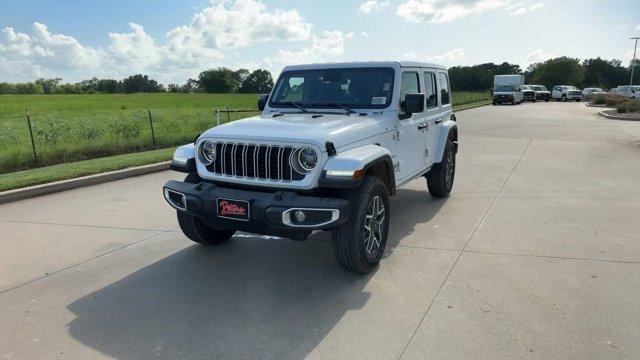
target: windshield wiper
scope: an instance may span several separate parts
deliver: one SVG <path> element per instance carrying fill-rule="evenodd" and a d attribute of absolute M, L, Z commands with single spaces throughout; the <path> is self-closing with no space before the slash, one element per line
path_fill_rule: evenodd
<path fill-rule="evenodd" d="M 344 105 L 340 103 L 336 102 L 329 102 L 327 103 L 311 103 L 308 105 L 317 106 L 332 106 L 340 108 L 344 110 L 349 114 L 355 113 L 357 112 Z"/>
<path fill-rule="evenodd" d="M 282 103 L 286 105 L 290 105 L 294 106 L 300 110 L 305 113 L 308 113 L 308 110 L 302 106 L 297 103 L 293 102 L 284 102 Z"/>

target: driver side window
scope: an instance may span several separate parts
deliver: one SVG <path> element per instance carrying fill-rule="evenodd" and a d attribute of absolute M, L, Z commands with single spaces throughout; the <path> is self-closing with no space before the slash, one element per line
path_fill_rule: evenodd
<path fill-rule="evenodd" d="M 404 110 L 405 98 L 406 94 L 415 93 L 419 93 L 420 91 L 419 80 L 419 76 L 417 72 L 403 72 L 402 75 L 400 94 L 400 105 L 403 112 Z"/>

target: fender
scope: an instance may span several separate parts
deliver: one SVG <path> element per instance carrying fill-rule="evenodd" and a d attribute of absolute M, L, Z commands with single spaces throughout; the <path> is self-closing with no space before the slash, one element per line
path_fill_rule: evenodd
<path fill-rule="evenodd" d="M 441 163 L 444 153 L 445 147 L 447 140 L 451 134 L 453 136 L 455 147 L 454 151 L 457 153 L 458 147 L 458 140 L 457 127 L 456 122 L 450 120 L 445 121 L 447 122 L 442 123 L 440 132 L 437 140 L 435 145 L 435 156 L 434 163 Z"/>
<path fill-rule="evenodd" d="M 171 170 L 187 173 L 194 172 L 196 171 L 195 156 L 195 144 L 191 143 L 178 147 L 175 151 L 172 158 L 170 165 Z"/>
<path fill-rule="evenodd" d="M 359 186 L 363 175 L 370 173 L 380 175 L 378 171 L 384 171 L 383 179 L 389 190 L 390 195 L 395 193 L 395 175 L 389 150 L 379 145 L 369 144 L 342 152 L 330 158 L 325 165 L 319 182 L 320 187 L 326 187 L 351 188 Z"/>

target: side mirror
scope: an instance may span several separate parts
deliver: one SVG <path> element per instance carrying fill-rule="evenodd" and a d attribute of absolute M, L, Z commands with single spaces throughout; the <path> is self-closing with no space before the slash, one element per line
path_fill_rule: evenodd
<path fill-rule="evenodd" d="M 269 94 L 260 94 L 258 100 L 258 109 L 259 111 L 263 111 L 265 107 L 269 97 Z"/>
<path fill-rule="evenodd" d="M 424 94 L 418 93 L 413 93 L 411 94 L 406 94 L 404 104 L 405 104 L 404 109 L 405 113 L 410 114 L 416 113 L 420 113 L 424 111 L 425 101 Z"/>

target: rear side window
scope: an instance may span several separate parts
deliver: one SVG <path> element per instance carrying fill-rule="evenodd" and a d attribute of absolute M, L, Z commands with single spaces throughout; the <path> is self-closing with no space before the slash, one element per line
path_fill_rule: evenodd
<path fill-rule="evenodd" d="M 424 72 L 424 91 L 426 102 L 426 109 L 436 108 L 438 104 L 437 98 L 437 94 L 436 75 L 430 72 Z"/>
<path fill-rule="evenodd" d="M 449 86 L 448 77 L 446 73 L 440 73 L 438 74 L 439 78 L 440 87 L 441 99 L 442 105 L 445 105 L 450 104 L 450 93 Z"/>

